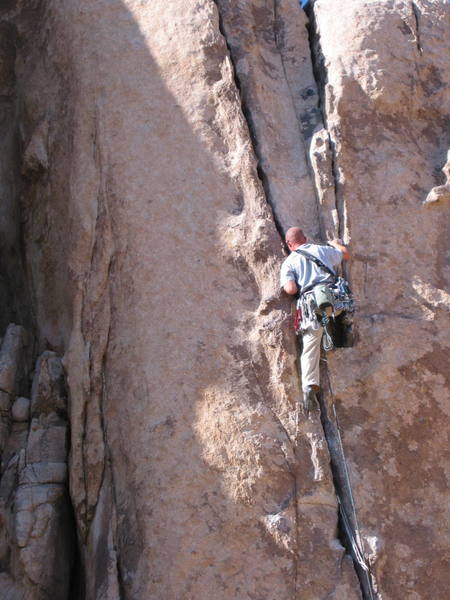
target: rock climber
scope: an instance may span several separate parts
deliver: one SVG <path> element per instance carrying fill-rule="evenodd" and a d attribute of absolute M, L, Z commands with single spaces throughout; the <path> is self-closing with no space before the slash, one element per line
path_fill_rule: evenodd
<path fill-rule="evenodd" d="M 286 232 L 285 241 L 291 253 L 284 261 L 281 268 L 280 279 L 281 286 L 287 294 L 292 295 L 301 294 L 304 289 L 332 281 L 332 275 L 301 254 L 294 252 L 298 249 L 316 257 L 334 273 L 342 261 L 350 259 L 350 254 L 346 246 L 338 239 L 330 240 L 327 245 L 319 245 L 308 242 L 300 227 L 292 227 Z M 317 407 L 317 393 L 320 389 L 319 367 L 320 363 L 320 348 L 323 331 L 322 326 L 316 328 L 311 327 L 302 330 L 302 338 L 303 346 L 301 358 L 302 387 L 304 398 L 304 404 L 307 411 Z"/>

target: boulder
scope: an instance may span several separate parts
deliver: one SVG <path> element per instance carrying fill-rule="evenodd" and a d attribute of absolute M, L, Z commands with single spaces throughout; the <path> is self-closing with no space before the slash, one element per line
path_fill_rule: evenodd
<path fill-rule="evenodd" d="M 30 418 L 30 403 L 31 405 L 30 399 L 22 397 L 18 397 L 14 402 L 11 409 L 11 416 L 14 421 L 19 422 L 28 422 Z"/>

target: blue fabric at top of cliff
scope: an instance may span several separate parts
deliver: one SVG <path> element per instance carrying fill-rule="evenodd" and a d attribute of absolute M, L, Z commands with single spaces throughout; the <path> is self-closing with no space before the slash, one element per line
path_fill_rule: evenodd
<path fill-rule="evenodd" d="M 300 0 L 301 6 L 304 7 L 308 4 L 309 0 Z"/>

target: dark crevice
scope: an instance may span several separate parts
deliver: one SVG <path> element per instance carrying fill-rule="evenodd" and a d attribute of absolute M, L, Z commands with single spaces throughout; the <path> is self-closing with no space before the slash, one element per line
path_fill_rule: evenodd
<path fill-rule="evenodd" d="M 303 7 L 308 17 L 308 24 L 307 26 L 313 75 L 318 89 L 319 99 L 319 108 L 324 126 L 327 131 L 331 157 L 331 171 L 334 183 L 335 201 L 335 205 L 338 217 L 338 237 L 343 237 L 344 213 L 344 203 L 339 178 L 337 162 L 337 155 L 335 143 L 330 134 L 327 119 L 325 103 L 325 88 L 327 81 L 327 71 L 324 64 L 324 56 L 322 51 L 312 2 Z"/>
<path fill-rule="evenodd" d="M 353 321 L 352 316 L 344 312 L 333 319 L 330 320 L 330 327 L 334 345 L 335 348 L 342 348 L 353 347 L 354 343 L 353 334 Z"/>
<path fill-rule="evenodd" d="M 126 594 L 124 580 L 122 573 L 122 570 L 120 562 L 119 556 L 120 555 L 116 554 L 116 565 L 117 579 L 117 583 L 119 591 L 120 598 L 123 600 L 127 597 Z"/>
<path fill-rule="evenodd" d="M 324 64 L 324 57 L 322 52 L 321 52 L 314 11 L 311 3 L 303 7 L 308 18 L 307 28 L 310 50 L 313 75 L 317 85 L 319 96 L 319 110 L 325 125 L 326 125 L 326 112 L 324 108 L 324 90 L 326 82 L 326 70 Z"/>
<path fill-rule="evenodd" d="M 343 229 L 344 215 L 344 202 L 340 187 L 337 163 L 337 154 L 335 146 L 335 142 L 333 141 L 327 127 L 331 156 L 331 171 L 334 183 L 335 195 L 335 204 L 338 217 L 338 237 L 342 238 L 344 233 Z"/>
<path fill-rule="evenodd" d="M 337 214 L 338 224 L 337 231 L 338 237 L 342 239 L 344 234 L 345 212 L 345 205 L 342 190 L 339 179 L 337 160 L 337 152 L 335 142 L 332 138 L 328 126 L 325 102 L 325 88 L 327 81 L 327 71 L 325 67 L 325 59 L 321 48 L 319 35 L 313 7 L 313 2 L 309 2 L 304 8 L 308 18 L 308 23 L 307 27 L 313 75 L 317 86 L 319 98 L 318 108 L 322 117 L 322 121 L 327 133 L 330 150 L 331 164 L 331 172 L 334 184 L 335 206 Z M 355 336 L 352 323 L 346 323 L 345 327 L 339 327 L 340 332 L 339 334 L 341 342 L 335 345 L 338 347 L 352 347 Z M 351 283 L 351 279 L 347 264 L 344 260 L 342 267 L 342 271 L 345 278 Z"/>
<path fill-rule="evenodd" d="M 0 178 L 2 187 L 0 231 L 0 326 L 3 331 L 10 322 L 22 324 L 28 331 L 36 333 L 36 326 L 30 294 L 30 287 L 26 277 L 26 266 L 19 200 L 21 192 L 21 146 L 19 138 L 19 104 L 16 86 L 16 67 L 17 51 L 21 41 L 17 25 L 9 20 L 0 19 L 0 100 L 2 116 L 0 131 L 2 162 L 0 169 Z"/>
<path fill-rule="evenodd" d="M 420 34 L 419 23 L 420 11 L 414 1 L 411 2 L 411 3 L 413 15 L 414 15 L 415 23 L 415 35 L 417 48 L 420 55 L 424 54 L 423 53 L 423 49 L 421 43 Z"/>
<path fill-rule="evenodd" d="M 81 543 L 74 543 L 74 560 L 72 569 L 69 595 L 68 600 L 80 600 L 85 598 L 85 576 L 84 569 L 81 557 Z M 73 512 L 73 531 L 76 532 L 76 521 L 75 512 L 71 503 L 71 505 Z"/>
<path fill-rule="evenodd" d="M 114 460 L 108 442 L 108 432 L 105 427 L 105 438 L 106 442 L 105 451 L 105 470 L 107 470 L 110 483 L 108 487 L 111 493 L 111 509 L 109 526 L 111 530 L 113 547 L 115 562 L 115 576 L 120 600 L 127 600 L 129 597 L 129 587 L 130 577 L 127 573 L 126 561 L 136 564 L 143 550 L 138 532 L 138 526 L 134 523 L 128 522 L 128 527 L 118 522 L 118 515 L 120 503 L 118 496 L 118 485 L 116 479 L 116 475 L 113 464 Z M 137 511 L 134 502 L 134 497 L 133 495 L 130 508 L 137 516 Z M 131 545 L 129 539 L 139 540 Z M 125 460 L 127 466 L 126 458 L 122 455 Z"/>
<path fill-rule="evenodd" d="M 306 26 L 308 34 L 308 39 L 310 50 L 311 64 L 313 76 L 316 83 L 318 98 L 317 108 L 323 126 L 327 133 L 329 143 L 331 152 L 331 141 L 326 122 L 326 112 L 324 108 L 324 88 L 325 82 L 323 79 L 326 72 L 323 62 L 323 53 L 315 51 L 314 46 L 317 38 L 315 30 L 314 15 L 312 3 L 307 3 L 302 6 L 308 18 Z M 319 226 L 322 239 L 325 238 L 323 219 L 321 212 L 321 207 L 319 197 L 319 191 L 316 184 L 314 184 L 317 202 L 319 217 Z M 336 185 L 335 162 L 333 152 L 331 155 L 331 168 L 335 191 L 336 195 Z M 341 225 L 339 220 L 338 227 Z M 313 181 L 315 179 L 313 174 Z"/>

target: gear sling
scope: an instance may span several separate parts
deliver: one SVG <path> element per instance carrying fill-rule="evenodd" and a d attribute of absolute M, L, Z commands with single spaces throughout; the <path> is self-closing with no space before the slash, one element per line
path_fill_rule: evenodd
<path fill-rule="evenodd" d="M 326 265 L 320 259 L 299 248 L 295 252 L 305 257 L 331 276 L 333 280 L 328 283 L 319 283 L 306 286 L 299 294 L 294 324 L 294 328 L 297 334 L 302 330 L 312 327 L 316 329 L 321 326 L 324 328 L 323 345 L 325 351 L 329 351 L 335 348 L 330 327 L 331 321 L 344 312 L 350 314 L 354 312 L 354 300 L 348 282 L 343 278 L 338 276 Z"/>

